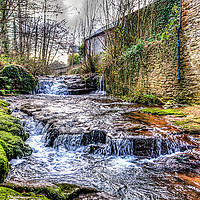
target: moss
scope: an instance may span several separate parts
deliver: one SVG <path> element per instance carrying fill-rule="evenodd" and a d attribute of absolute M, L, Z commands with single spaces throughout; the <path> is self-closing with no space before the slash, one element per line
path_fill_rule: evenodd
<path fill-rule="evenodd" d="M 46 196 L 40 195 L 36 195 L 33 193 L 25 193 L 21 194 L 12 189 L 4 187 L 0 187 L 0 199 L 6 200 L 15 199 L 21 199 L 34 200 L 32 199 L 39 200 L 48 200 L 48 198 L 44 197 Z"/>
<path fill-rule="evenodd" d="M 0 95 L 5 96 L 6 92 L 5 94 L 5 90 L 0 90 Z"/>
<path fill-rule="evenodd" d="M 3 147 L 0 145 L 0 182 L 3 182 L 8 172 L 8 160 L 6 156 L 6 154 Z"/>
<path fill-rule="evenodd" d="M 173 123 L 183 130 L 185 133 L 192 134 L 200 134 L 200 125 L 199 121 L 196 121 L 192 119 L 184 119 L 186 120 L 177 121 L 173 121 Z"/>
<path fill-rule="evenodd" d="M 4 131 L 12 133 L 13 135 L 20 136 L 24 141 L 28 139 L 29 135 L 26 133 L 25 132 L 22 126 L 21 127 L 21 123 L 20 120 L 12 116 L 2 113 L 0 113 L 0 131 Z"/>
<path fill-rule="evenodd" d="M 181 117 L 183 117 L 187 115 L 187 114 L 183 112 L 178 109 L 168 109 L 152 108 L 147 108 L 139 110 L 142 111 L 140 112 L 156 115 L 175 115 Z"/>
<path fill-rule="evenodd" d="M 0 90 L 0 95 L 5 96 L 6 95 L 10 95 L 12 91 L 13 90 L 4 89 L 2 90 Z"/>
<path fill-rule="evenodd" d="M 175 125 L 180 126 L 184 125 L 190 122 L 190 120 L 186 119 L 185 120 L 175 121 L 174 122 Z"/>
<path fill-rule="evenodd" d="M 24 192 L 29 194 L 33 194 L 37 195 L 41 194 L 45 195 L 48 199 L 55 200 L 66 200 L 75 198 L 79 196 L 79 194 L 93 193 L 97 191 L 96 190 L 89 188 L 85 188 L 70 184 L 62 183 L 63 184 L 58 184 L 52 187 L 33 187 L 21 186 L 12 184 L 8 183 L 10 184 L 4 184 L 4 186 L 12 189 L 21 193 Z"/>
<path fill-rule="evenodd" d="M 11 114 L 11 111 L 8 107 L 10 104 L 4 101 L 5 100 L 0 100 L 0 115 L 2 113 Z"/>
<path fill-rule="evenodd" d="M 0 144 L 3 148 L 7 156 L 8 155 L 10 154 L 10 149 L 5 141 L 1 140 L 0 139 Z"/>
<path fill-rule="evenodd" d="M 19 193 L 11 189 L 3 187 L 0 187 L 0 199 L 9 200 L 11 197 L 12 195 L 13 198 L 17 196 L 21 196 Z"/>
<path fill-rule="evenodd" d="M 37 83 L 37 80 L 29 73 L 31 72 L 26 71 L 23 67 L 16 65 L 8 65 L 3 68 L 2 72 L 1 72 L 4 77 L 8 77 L 11 81 L 12 83 L 9 88 L 19 89 L 20 90 L 27 91 L 27 92 L 32 90 L 36 87 Z M 7 88 L 4 89 L 8 89 L 8 86 Z"/>
<path fill-rule="evenodd" d="M 0 100 L 0 182 L 3 182 L 8 172 L 8 160 L 19 157 L 20 158 L 24 156 L 28 156 L 32 154 L 32 149 L 22 140 L 26 140 L 28 138 L 28 134 L 26 134 L 21 124 L 20 120 L 14 117 L 9 115 L 11 112 L 8 107 L 9 105 L 10 104 L 2 100 Z"/>
<path fill-rule="evenodd" d="M 1 77 L 0 75 L 0 81 L 1 85 L 4 85 L 8 83 L 9 81 L 8 77 Z"/>
<path fill-rule="evenodd" d="M 22 157 L 31 155 L 32 151 L 32 149 L 26 144 L 25 143 L 19 136 L 13 136 L 11 133 L 3 131 L 0 131 L 0 140 L 2 140 L 6 143 L 8 148 L 7 153 L 8 159 L 15 158 L 19 157 L 20 158 Z"/>
<path fill-rule="evenodd" d="M 0 100 L 0 107 L 8 107 L 10 104 L 7 102 L 3 100 Z"/>
<path fill-rule="evenodd" d="M 187 123 L 189 124 L 186 124 L 180 127 L 185 131 L 183 132 L 185 132 L 189 134 L 200 134 L 200 124 L 191 123 Z"/>
<path fill-rule="evenodd" d="M 134 91 L 136 92 L 130 96 L 125 96 L 127 95 L 121 96 L 119 97 L 124 101 L 126 101 L 140 104 L 149 105 L 153 105 L 157 104 L 158 105 L 162 105 L 164 104 L 163 101 L 154 95 L 150 94 L 151 95 L 144 94 L 138 91 Z"/>

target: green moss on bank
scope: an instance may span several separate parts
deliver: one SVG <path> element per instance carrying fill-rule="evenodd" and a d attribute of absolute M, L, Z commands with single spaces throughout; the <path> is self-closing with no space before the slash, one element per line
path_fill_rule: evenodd
<path fill-rule="evenodd" d="M 162 109 L 153 107 L 149 108 L 141 109 L 140 112 L 146 113 L 154 115 L 170 115 L 170 121 L 184 132 L 188 134 L 200 134 L 200 107 L 197 105 L 193 105 L 195 106 L 187 106 L 177 109 Z"/>
<path fill-rule="evenodd" d="M 9 108 L 8 109 L 9 103 L 6 102 L 2 100 L 0 100 L 0 182 L 3 182 L 8 172 L 8 161 L 14 158 L 26 156 L 31 155 L 32 151 L 32 149 L 24 142 L 28 137 L 23 128 L 21 125 L 20 120 L 12 116 L 10 116 L 11 112 Z"/>
<path fill-rule="evenodd" d="M 183 131 L 189 134 L 200 134 L 200 123 L 199 119 L 186 119 L 178 121 L 173 121 L 173 123 L 183 130 L 185 130 Z"/>
<path fill-rule="evenodd" d="M 0 100 L 0 107 L 8 107 L 10 104 L 7 102 L 3 100 Z"/>
<path fill-rule="evenodd" d="M 4 131 L 0 131 L 0 140 L 2 140 L 6 143 L 8 147 L 8 151 L 6 152 L 9 160 L 13 158 L 17 158 L 17 157 L 21 158 L 25 156 L 31 155 L 32 151 L 32 149 L 26 144 L 25 143 L 19 136 L 15 136 L 8 132 Z"/>
<path fill-rule="evenodd" d="M 140 112 L 156 115 L 173 115 L 177 116 L 182 117 L 186 116 L 187 114 L 183 112 L 178 109 L 168 109 L 152 108 L 147 108 L 139 110 L 142 111 Z"/>
<path fill-rule="evenodd" d="M 44 197 L 46 196 L 40 195 L 36 195 L 33 193 L 25 193 L 21 194 L 21 193 L 15 191 L 15 190 L 8 188 L 4 187 L 0 187 L 0 199 L 5 200 L 16 199 L 21 200 L 19 199 L 34 200 L 32 199 L 37 200 L 48 200 L 48 198 Z"/>
<path fill-rule="evenodd" d="M 0 131 L 4 131 L 12 133 L 12 135 L 20 136 L 24 141 L 28 139 L 29 135 L 26 133 L 25 132 L 21 124 L 20 120 L 12 116 L 0 112 Z"/>
<path fill-rule="evenodd" d="M 125 96 L 127 95 L 122 96 L 118 96 L 124 101 L 131 102 L 140 104 L 149 105 L 153 105 L 157 104 L 158 105 L 162 105 L 164 104 L 163 101 L 154 95 L 150 94 L 151 95 L 143 94 L 142 92 L 136 91 L 130 96 Z"/>
<path fill-rule="evenodd" d="M 5 96 L 5 95 L 16 94 L 24 94 L 30 93 L 30 91 L 34 90 L 37 85 L 38 80 L 28 71 L 22 67 L 18 65 L 6 65 L 0 72 L 0 95 Z"/>
<path fill-rule="evenodd" d="M 11 114 L 11 111 L 8 107 L 10 104 L 3 100 L 0 100 L 0 115 L 2 115 L 2 113 L 9 114 Z"/>
<path fill-rule="evenodd" d="M 77 197 L 81 194 L 85 194 L 97 192 L 96 191 L 95 189 L 87 188 L 82 187 L 70 184 L 62 183 L 63 184 L 58 184 L 52 187 L 34 187 L 22 186 L 11 184 L 4 184 L 5 187 L 10 188 L 20 193 L 30 194 L 41 195 L 41 194 L 45 195 L 48 199 L 55 200 L 67 200 L 72 199 Z"/>
<path fill-rule="evenodd" d="M 5 152 L 3 147 L 0 145 L 0 182 L 2 182 L 5 178 L 8 172 L 8 160 Z"/>

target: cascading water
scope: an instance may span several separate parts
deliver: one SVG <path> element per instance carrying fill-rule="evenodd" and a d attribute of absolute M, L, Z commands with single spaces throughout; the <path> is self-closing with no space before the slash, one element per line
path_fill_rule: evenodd
<path fill-rule="evenodd" d="M 96 94 L 101 95 L 106 95 L 105 86 L 105 80 L 103 74 L 99 77 L 99 89 L 96 93 Z"/>
<path fill-rule="evenodd" d="M 121 199 L 170 199 L 170 194 L 167 190 L 156 185 L 152 179 L 162 178 L 160 172 L 154 169 L 154 170 L 145 169 L 138 164 L 134 155 L 135 141 L 131 139 L 124 140 L 107 138 L 105 134 L 101 131 L 93 131 L 89 134 L 73 135 L 60 135 L 53 143 L 54 148 L 45 146 L 45 138 L 50 127 L 48 123 L 46 125 L 33 118 L 28 116 L 23 113 L 24 126 L 30 137 L 27 142 L 33 149 L 33 154 L 29 157 L 18 160 L 12 160 L 12 164 L 14 167 L 9 174 L 7 180 L 10 180 L 18 178 L 21 180 L 38 180 L 36 181 L 46 180 L 54 182 L 68 182 L 75 184 L 92 187 L 102 190 L 117 196 Z M 162 141 L 158 139 L 154 142 L 157 146 L 154 151 L 162 148 Z M 160 149 L 159 154 L 161 153 Z"/>
<path fill-rule="evenodd" d="M 52 76 L 46 77 L 39 77 L 39 79 L 38 88 L 31 94 L 43 94 L 62 95 L 68 95 L 85 94 L 89 94 L 92 93 L 93 95 L 96 90 L 95 94 L 100 95 L 104 95 L 106 94 L 105 87 L 105 83 L 103 75 L 99 77 L 99 89 L 100 90 L 96 91 L 97 86 L 97 82 L 95 78 L 91 78 L 92 76 L 88 78 L 84 78 L 78 75 L 65 75 L 67 76 L 55 77 L 50 77 Z"/>
<path fill-rule="evenodd" d="M 64 82 L 64 77 L 54 78 L 55 77 L 52 77 L 48 78 L 41 78 L 40 77 L 38 86 L 37 91 L 37 93 L 42 94 L 46 94 L 63 95 L 67 95 L 69 94 L 67 85 Z"/>
<path fill-rule="evenodd" d="M 8 176 L 7 181 L 43 181 L 59 183 L 66 182 L 83 186 L 92 187 L 116 196 L 121 200 L 162 199 L 166 200 L 171 199 L 177 200 L 184 199 L 187 192 L 193 190 L 193 188 L 187 188 L 186 193 L 174 192 L 174 187 L 170 187 L 171 182 L 176 181 L 173 177 L 164 171 L 156 162 L 161 157 L 167 157 L 181 150 L 181 144 L 169 138 L 173 132 L 169 133 L 166 128 L 155 128 L 138 125 L 129 127 L 130 123 L 122 114 L 126 112 L 137 111 L 134 105 L 121 102 L 117 102 L 110 98 L 102 96 L 68 96 L 67 98 L 63 96 L 39 95 L 34 96 L 24 96 L 14 97 L 11 102 L 16 104 L 16 108 L 23 110 L 23 113 L 17 110 L 13 114 L 21 119 L 27 132 L 31 135 L 27 142 L 33 149 L 33 154 L 29 157 L 10 161 L 13 167 Z M 148 129 L 150 131 L 147 135 L 137 134 L 143 130 Z M 123 130 L 127 130 L 131 129 L 138 130 L 138 132 L 128 132 Z M 158 133 L 166 134 L 165 137 Z M 177 187 L 183 187 L 181 184 Z M 123 131 L 120 130 L 122 125 Z"/>

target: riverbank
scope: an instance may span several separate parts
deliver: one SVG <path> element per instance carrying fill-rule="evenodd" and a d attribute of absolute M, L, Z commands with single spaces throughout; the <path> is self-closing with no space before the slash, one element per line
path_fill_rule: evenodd
<path fill-rule="evenodd" d="M 200 105 L 182 105 L 181 107 L 170 109 L 172 108 L 164 109 L 155 107 L 151 107 L 146 109 L 141 110 L 141 112 L 157 115 L 167 116 L 167 118 L 172 124 L 176 126 L 180 129 L 185 133 L 192 135 L 196 135 L 198 138 L 200 134 Z"/>
<path fill-rule="evenodd" d="M 10 115 L 11 111 L 8 107 L 9 105 L 10 104 L 2 100 L 0 100 L 0 182 L 3 182 L 7 174 L 9 169 L 8 162 L 12 159 L 19 157 L 20 158 L 31 155 L 32 151 L 32 149 L 27 145 L 26 145 L 24 141 L 28 139 L 28 135 L 25 132 L 22 126 L 20 120 Z"/>

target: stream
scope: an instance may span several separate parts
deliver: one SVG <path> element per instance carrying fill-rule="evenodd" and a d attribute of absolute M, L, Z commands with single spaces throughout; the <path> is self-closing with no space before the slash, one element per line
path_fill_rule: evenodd
<path fill-rule="evenodd" d="M 167 200 L 172 199 L 176 200 L 185 199 L 198 199 L 200 192 L 199 186 L 187 184 L 175 173 L 169 170 L 166 161 L 184 152 L 194 148 L 194 146 L 179 139 L 180 134 L 179 130 L 169 124 L 162 118 L 158 117 L 153 119 L 159 124 L 151 123 L 152 119 L 145 115 L 138 116 L 138 112 L 142 107 L 139 105 L 123 102 L 112 97 L 101 95 L 106 93 L 102 90 L 96 93 L 84 95 L 69 95 L 67 88 L 64 84 L 63 77 L 60 79 L 51 79 L 50 83 L 46 80 L 40 83 L 39 90 L 40 94 L 30 95 L 23 95 L 4 98 L 12 104 L 13 115 L 20 118 L 26 131 L 31 135 L 26 143 L 32 147 L 33 153 L 31 156 L 20 159 L 11 160 L 12 167 L 7 178 L 6 182 L 30 182 L 69 183 L 94 188 L 107 194 L 112 195 L 114 199 L 129 200 L 155 200 L 160 199 Z"/>

